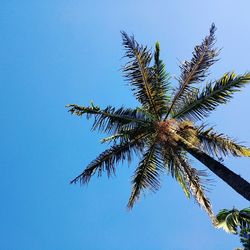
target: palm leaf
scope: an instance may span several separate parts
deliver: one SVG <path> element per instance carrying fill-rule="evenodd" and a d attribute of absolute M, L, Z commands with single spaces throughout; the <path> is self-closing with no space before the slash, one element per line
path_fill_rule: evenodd
<path fill-rule="evenodd" d="M 159 177 L 159 173 L 161 173 L 164 167 L 163 163 L 159 157 L 159 148 L 158 150 L 157 145 L 154 141 L 147 150 L 144 154 L 143 157 L 138 166 L 133 177 L 132 184 L 132 190 L 131 195 L 129 199 L 128 205 L 127 205 L 129 209 L 131 209 L 136 201 L 139 199 L 140 195 L 141 192 L 146 189 L 149 189 L 154 192 L 155 191 L 159 189 L 160 185 Z"/>
<path fill-rule="evenodd" d="M 125 143 L 131 141 L 132 139 L 137 137 L 143 134 L 151 132 L 150 129 L 152 130 L 150 127 L 142 126 L 139 125 L 131 129 L 129 128 L 121 128 L 118 133 L 115 134 L 104 138 L 101 141 L 101 143 L 106 143 L 106 142 L 110 143 L 112 142 L 116 144 L 118 140 L 118 143 Z"/>
<path fill-rule="evenodd" d="M 215 225 L 217 228 L 221 228 L 225 230 L 226 232 L 235 234 L 239 234 L 242 245 L 243 245 L 245 250 L 249 249 L 250 250 L 250 208 L 246 208 L 241 210 L 234 209 L 230 210 L 226 209 L 221 210 L 216 217 L 217 219 L 217 224 Z"/>
<path fill-rule="evenodd" d="M 154 91 L 152 93 L 158 115 L 161 117 L 163 114 L 167 112 L 168 108 L 167 108 L 170 98 L 167 94 L 169 92 L 170 88 L 170 82 L 169 84 L 170 77 L 166 72 L 165 68 L 165 64 L 163 62 L 160 58 L 160 46 L 158 41 L 155 46 L 154 59 L 154 65 L 151 69 L 151 79 Z"/>
<path fill-rule="evenodd" d="M 144 134 L 135 138 L 128 142 L 117 145 L 112 146 L 111 148 L 106 150 L 102 153 L 94 160 L 88 165 L 84 171 L 70 182 L 71 184 L 73 183 L 77 183 L 79 180 L 81 184 L 83 184 L 88 183 L 91 177 L 97 172 L 98 172 L 98 176 L 101 176 L 103 171 L 107 171 L 107 176 L 109 177 L 113 174 L 115 174 L 115 165 L 119 163 L 121 161 L 127 160 L 129 162 L 131 161 L 132 153 L 135 152 L 135 153 L 142 150 L 143 146 L 143 140 L 146 135 Z"/>
<path fill-rule="evenodd" d="M 122 34 L 123 44 L 126 50 L 125 55 L 130 61 L 125 65 L 123 69 L 124 75 L 130 83 L 132 87 L 132 91 L 134 91 L 136 97 L 145 109 L 149 110 L 153 114 L 160 120 L 159 112 L 158 114 L 159 109 L 158 105 L 159 105 L 158 100 L 156 97 L 154 86 L 152 83 L 152 79 L 150 67 L 150 63 L 152 58 L 150 51 L 145 47 L 139 44 L 135 41 L 134 36 L 129 37 L 124 31 Z"/>
<path fill-rule="evenodd" d="M 201 44 L 195 47 L 191 61 L 184 61 L 180 66 L 181 71 L 181 75 L 179 79 L 179 86 L 175 92 L 171 105 L 165 119 L 166 119 L 169 114 L 172 110 L 178 109 L 186 100 L 187 96 L 192 95 L 194 91 L 195 93 L 197 89 L 190 86 L 194 83 L 198 83 L 204 80 L 207 76 L 209 67 L 214 64 L 217 60 L 216 58 L 219 52 L 218 49 L 214 49 L 213 46 L 215 42 L 215 36 L 214 34 L 216 29 L 213 23 L 210 29 L 210 34 L 205 38 Z"/>
<path fill-rule="evenodd" d="M 184 175 L 183 170 L 181 167 L 181 166 L 177 160 L 176 162 L 176 155 L 183 153 L 181 152 L 182 151 L 174 152 L 172 148 L 170 148 L 165 145 L 164 149 L 162 151 L 163 156 L 164 160 L 165 167 L 166 169 L 168 174 L 175 178 L 177 182 L 178 182 L 186 196 L 189 198 L 190 198 L 191 193 L 190 191 L 189 184 L 187 184 L 186 179 Z"/>
<path fill-rule="evenodd" d="M 115 131 L 116 132 L 122 129 L 127 128 L 131 128 L 135 127 L 139 125 L 144 126 L 142 125 L 148 126 L 148 122 L 150 121 L 150 117 L 147 116 L 142 110 L 126 108 L 122 107 L 118 109 L 111 106 L 106 107 L 105 109 L 101 109 L 97 106 L 88 106 L 86 107 L 73 104 L 71 105 L 67 105 L 70 113 L 80 116 L 86 114 L 88 120 L 92 115 L 95 119 L 92 128 L 93 130 L 97 130 L 105 132 L 111 132 Z"/>
<path fill-rule="evenodd" d="M 234 140 L 220 133 L 220 134 L 214 132 L 212 128 L 205 129 L 205 128 L 204 124 L 197 129 L 197 136 L 201 143 L 204 150 L 208 153 L 220 159 L 223 156 L 227 156 L 225 155 L 231 154 L 234 156 L 245 156 L 250 157 L 250 149 L 242 145 L 241 145 Z"/>
<path fill-rule="evenodd" d="M 209 179 L 204 179 L 204 177 L 207 177 L 206 172 L 202 171 L 199 171 L 193 168 L 189 165 L 188 161 L 185 156 L 184 156 L 180 154 L 176 155 L 176 166 L 177 166 L 182 169 L 181 171 L 183 174 L 184 179 L 185 177 L 185 181 L 189 187 L 192 195 L 197 202 L 207 213 L 214 222 L 214 215 L 213 213 L 211 204 L 208 198 L 206 197 L 204 189 L 205 189 L 204 183 L 208 183 Z"/>
<path fill-rule="evenodd" d="M 225 209 L 223 209 L 217 214 L 216 219 L 217 217 L 217 222 L 216 227 L 224 229 L 226 232 L 231 233 L 237 234 L 237 227 L 240 225 L 239 220 L 239 211 L 236 209 L 231 210 Z"/>
<path fill-rule="evenodd" d="M 189 118 L 194 119 L 201 119 L 208 116 L 217 106 L 221 104 L 225 104 L 232 98 L 234 93 L 240 91 L 241 88 L 245 87 L 246 83 L 250 82 L 250 73 L 236 76 L 232 71 L 231 73 L 227 73 L 220 79 L 214 83 L 209 83 L 201 92 L 197 92 L 187 98 L 186 99 L 182 106 L 175 110 L 173 117 L 183 119 Z"/>

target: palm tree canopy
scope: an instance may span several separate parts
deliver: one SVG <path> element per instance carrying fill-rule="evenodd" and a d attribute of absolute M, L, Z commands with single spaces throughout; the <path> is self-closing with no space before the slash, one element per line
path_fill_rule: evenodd
<path fill-rule="evenodd" d="M 238 210 L 234 208 L 232 210 L 224 209 L 220 211 L 216 217 L 217 218 L 217 222 L 216 227 L 224 229 L 226 232 L 235 234 L 239 234 L 240 238 L 240 240 L 244 248 L 244 250 L 250 250 L 250 207 L 240 210 Z"/>
<path fill-rule="evenodd" d="M 202 125 L 195 125 L 196 121 L 207 117 L 220 104 L 225 104 L 232 98 L 233 94 L 243 88 L 250 80 L 250 72 L 238 76 L 233 72 L 226 73 L 218 80 L 209 82 L 203 89 L 198 88 L 199 84 L 205 80 L 209 73 L 209 68 L 216 62 L 220 50 L 214 47 L 216 26 L 212 24 L 210 31 L 201 44 L 195 47 L 191 61 L 184 61 L 180 66 L 181 73 L 178 79 L 178 88 L 171 88 L 169 74 L 165 71 L 165 66 L 160 57 L 160 47 L 158 41 L 153 52 L 145 46 L 139 44 L 133 36 L 128 36 L 125 32 L 121 32 L 125 55 L 128 60 L 123 69 L 123 73 L 136 99 L 140 102 L 141 106 L 136 108 L 129 108 L 123 107 L 117 108 L 110 106 L 102 108 L 93 104 L 86 106 L 79 106 L 75 104 L 67 105 L 71 113 L 80 116 L 86 115 L 87 119 L 94 118 L 92 129 L 109 134 L 101 143 L 112 143 L 111 147 L 99 155 L 96 159 L 91 162 L 83 172 L 71 181 L 71 183 L 79 182 L 83 184 L 88 182 L 95 173 L 100 177 L 104 171 L 109 176 L 115 173 L 117 163 L 125 161 L 130 161 L 135 154 L 140 160 L 132 178 L 132 190 L 127 207 L 132 208 L 135 202 L 147 188 L 154 192 L 160 188 L 160 177 L 165 171 L 178 181 L 187 197 L 193 196 L 212 219 L 213 215 L 211 204 L 205 193 L 206 185 L 208 181 L 206 172 L 197 170 L 191 166 L 188 155 L 194 149 L 204 154 L 218 159 L 229 154 L 236 156 L 250 156 L 250 150 L 227 136 L 217 132 L 212 128 Z"/>
<path fill-rule="evenodd" d="M 234 209 L 230 210 L 226 209 L 221 210 L 216 217 L 217 217 L 217 222 L 218 220 L 216 227 L 224 229 L 227 232 L 236 234 L 239 226 L 244 227 L 248 224 L 250 225 L 250 207 L 240 210 Z"/>

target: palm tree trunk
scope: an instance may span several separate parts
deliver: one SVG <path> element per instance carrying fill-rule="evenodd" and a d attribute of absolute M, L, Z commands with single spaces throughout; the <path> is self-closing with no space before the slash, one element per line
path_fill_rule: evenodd
<path fill-rule="evenodd" d="M 190 143 L 180 136 L 178 136 L 179 142 L 184 149 L 194 157 L 201 162 L 215 174 L 219 177 L 235 190 L 238 193 L 242 196 L 249 201 L 250 201 L 250 183 L 249 183 L 239 175 L 238 175 L 216 160 L 201 150 Z"/>

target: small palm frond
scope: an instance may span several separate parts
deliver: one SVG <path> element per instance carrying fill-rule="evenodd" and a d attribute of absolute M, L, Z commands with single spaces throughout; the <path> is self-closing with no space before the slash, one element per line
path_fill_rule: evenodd
<path fill-rule="evenodd" d="M 145 109 L 149 110 L 152 114 L 156 115 L 157 119 L 160 119 L 158 112 L 157 99 L 156 98 L 154 86 L 151 81 L 151 77 L 150 64 L 152 57 L 150 52 L 147 47 L 140 45 L 135 41 L 134 36 L 129 37 L 125 32 L 121 32 L 124 46 L 126 50 L 125 55 L 130 60 L 123 68 L 124 76 L 127 78 L 131 85 L 136 97 Z"/>
<path fill-rule="evenodd" d="M 126 108 L 122 107 L 118 109 L 111 106 L 106 107 L 105 109 L 101 109 L 97 106 L 88 106 L 86 107 L 73 104 L 71 105 L 67 105 L 70 113 L 81 116 L 85 113 L 88 119 L 94 116 L 94 122 L 92 128 L 94 130 L 98 130 L 104 132 L 116 132 L 125 127 L 128 129 L 133 128 L 139 125 L 144 126 L 142 125 L 147 125 L 151 118 L 146 115 L 142 110 Z"/>
<path fill-rule="evenodd" d="M 246 84 L 250 82 L 250 72 L 242 75 L 237 75 L 231 71 L 230 73 L 226 73 L 223 77 L 214 83 L 209 83 L 201 92 L 197 92 L 188 98 L 182 103 L 184 104 L 174 111 L 175 112 L 173 116 L 175 118 L 185 119 L 186 118 L 197 119 L 199 120 L 203 118 L 208 116 L 218 105 L 227 103 L 233 96 L 234 93 L 240 91 L 240 89 L 246 86 Z"/>
<path fill-rule="evenodd" d="M 239 234 L 241 243 L 244 247 L 244 250 L 250 250 L 250 208 L 246 208 L 241 210 L 240 211 L 236 209 L 229 210 L 225 209 L 221 210 L 216 217 L 217 219 L 217 224 L 215 225 L 217 228 L 221 228 L 225 230 L 226 232 L 235 234 Z"/>
<path fill-rule="evenodd" d="M 225 230 L 226 232 L 231 233 L 237 234 L 237 228 L 239 225 L 239 211 L 235 209 L 231 210 L 224 209 L 220 211 L 216 217 L 218 222 L 216 225 L 217 228 L 221 228 Z"/>
<path fill-rule="evenodd" d="M 133 177 L 132 184 L 132 191 L 129 200 L 127 207 L 131 210 L 135 202 L 139 199 L 140 195 L 143 190 L 148 189 L 154 192 L 158 190 L 160 186 L 159 174 L 163 171 L 164 167 L 163 162 L 161 161 L 159 148 L 155 141 L 149 146 L 149 147 L 145 153 L 144 153 L 143 157 L 138 166 Z"/>
<path fill-rule="evenodd" d="M 220 159 L 223 156 L 227 156 L 225 155 L 231 154 L 234 156 L 239 156 L 237 157 L 243 156 L 250 157 L 250 149 L 242 145 L 241 145 L 234 140 L 220 133 L 220 134 L 217 133 L 213 131 L 213 128 L 207 128 L 206 130 L 204 124 L 197 129 L 197 136 L 200 141 L 203 150 L 204 150 L 208 153 L 213 156 L 215 156 Z"/>
<path fill-rule="evenodd" d="M 127 160 L 129 162 L 131 161 L 132 153 L 137 153 L 141 151 L 143 147 L 143 138 L 144 140 L 146 136 L 145 134 L 130 141 L 131 142 L 121 143 L 122 144 L 112 146 L 111 148 L 106 150 L 102 153 L 94 160 L 90 163 L 84 171 L 70 182 L 71 184 L 73 183 L 77 183 L 79 180 L 81 184 L 83 184 L 88 183 L 90 179 L 96 172 L 97 171 L 98 172 L 98 176 L 102 176 L 102 172 L 106 171 L 107 172 L 107 176 L 109 177 L 113 174 L 115 174 L 115 165 L 119 163 L 121 161 Z"/>
<path fill-rule="evenodd" d="M 186 98 L 190 95 L 193 95 L 193 92 L 196 92 L 196 89 L 191 86 L 194 83 L 198 83 L 204 80 L 207 76 L 209 67 L 214 64 L 217 60 L 216 58 L 220 50 L 212 48 L 215 42 L 215 36 L 214 34 L 216 29 L 213 23 L 210 29 L 210 34 L 205 38 L 201 44 L 196 46 L 193 53 L 193 57 L 190 62 L 185 60 L 180 66 L 181 71 L 181 75 L 179 79 L 179 86 L 174 95 L 170 108 L 166 117 L 167 119 L 168 114 L 174 109 L 179 109 L 183 104 L 183 102 L 186 102 Z"/>
<path fill-rule="evenodd" d="M 205 188 L 204 184 L 209 182 L 208 178 L 207 180 L 207 175 L 205 171 L 199 171 L 191 167 L 188 161 L 184 155 L 178 154 L 175 159 L 176 163 L 176 167 L 180 168 L 180 172 L 182 172 L 182 175 L 185 180 L 186 184 L 187 186 L 188 184 L 191 193 L 194 198 L 201 207 L 205 210 L 212 220 L 214 223 L 214 218 L 215 218 L 213 213 L 211 204 L 208 198 L 206 197 L 205 192 Z M 205 177 L 206 179 L 203 178 Z"/>
<path fill-rule="evenodd" d="M 170 89 L 170 84 L 169 82 L 170 78 L 169 74 L 167 74 L 165 69 L 165 65 L 161 59 L 160 58 L 160 46 L 158 41 L 155 46 L 154 59 L 154 65 L 151 69 L 151 79 L 154 91 L 152 92 L 154 101 L 155 101 L 156 110 L 160 117 L 165 113 L 166 113 L 168 109 L 167 106 L 170 100 L 170 96 L 166 96 Z"/>

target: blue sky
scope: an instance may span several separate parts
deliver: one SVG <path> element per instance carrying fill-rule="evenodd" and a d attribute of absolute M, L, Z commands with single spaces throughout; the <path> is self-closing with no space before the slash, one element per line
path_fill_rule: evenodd
<path fill-rule="evenodd" d="M 154 46 L 155 41 L 160 41 L 163 59 L 166 63 L 167 70 L 173 76 L 179 76 L 178 60 L 190 59 L 194 45 L 200 42 L 207 33 L 212 21 L 217 25 L 217 46 L 223 48 L 220 56 L 221 60 L 211 70 L 210 79 L 216 79 L 229 70 L 234 70 L 238 73 L 243 73 L 250 69 L 249 57 L 250 31 L 249 1 L 198 1 L 194 0 L 186 1 L 140 1 L 82 1 L 78 0 L 66 1 L 13 1 L 2 0 L 0 11 L 0 57 L 1 123 L 0 166 L 1 170 L 0 249 L 7 250 L 106 250 L 161 250 L 165 249 L 176 250 L 228 250 L 240 245 L 238 238 L 213 228 L 207 216 L 193 201 L 187 199 L 177 184 L 169 177 L 164 177 L 161 190 L 154 195 L 150 194 L 140 200 L 131 212 L 126 211 L 126 204 L 129 196 L 131 176 L 136 162 L 128 168 L 126 164 L 118 166 L 117 177 L 108 180 L 106 176 L 100 179 L 94 178 L 87 187 L 82 187 L 69 185 L 69 181 L 76 175 L 96 156 L 106 147 L 98 143 L 102 135 L 89 132 L 91 122 L 70 115 L 64 107 L 67 103 L 89 104 L 90 100 L 101 106 L 111 105 L 118 106 L 122 105 L 134 107 L 137 103 L 122 78 L 120 69 L 124 61 L 120 60 L 124 51 L 121 45 L 120 31 L 124 30 L 131 34 L 135 34 L 137 40 L 150 46 Z M 227 105 L 219 108 L 208 120 L 211 125 L 216 125 L 216 129 L 250 145 L 249 123 L 250 85 Z M 211 174 L 215 182 L 209 195 L 216 213 L 219 209 L 234 207 L 241 208 L 249 206 L 249 202 L 240 197 L 220 180 Z M 224 164 L 250 181 L 249 159 L 236 159 L 228 158 Z M 198 168 L 203 168 L 198 162 L 193 163 Z"/>

